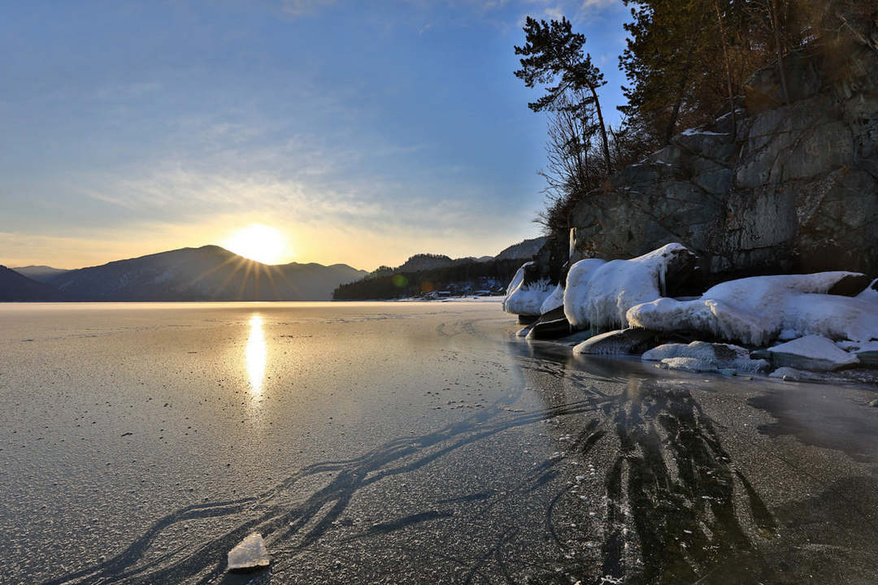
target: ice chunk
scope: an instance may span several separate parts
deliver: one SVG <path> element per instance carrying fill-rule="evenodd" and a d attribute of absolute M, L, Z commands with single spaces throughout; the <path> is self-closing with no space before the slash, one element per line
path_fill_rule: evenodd
<path fill-rule="evenodd" d="M 262 535 L 258 533 L 251 533 L 228 553 L 228 569 L 233 571 L 237 570 L 242 571 L 266 567 L 270 564 L 270 558 L 263 539 Z"/>
<path fill-rule="evenodd" d="M 856 355 L 852 355 L 836 346 L 831 340 L 819 335 L 810 335 L 768 349 L 772 357 L 772 362 L 775 366 L 814 371 L 830 371 L 845 367 L 849 367 L 857 365 L 859 361 Z"/>

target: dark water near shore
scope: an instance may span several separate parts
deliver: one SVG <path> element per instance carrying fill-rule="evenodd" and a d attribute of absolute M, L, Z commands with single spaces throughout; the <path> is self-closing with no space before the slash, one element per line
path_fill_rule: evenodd
<path fill-rule="evenodd" d="M 564 347 L 516 340 L 514 321 L 493 303 L 4 305 L 0 316 L 0 583 L 876 583 L 878 578 L 878 409 L 866 404 L 877 396 L 872 389 L 668 373 L 631 360 L 574 358 Z M 272 556 L 272 568 L 253 575 L 226 574 L 226 552 L 251 531 L 262 532 Z"/>

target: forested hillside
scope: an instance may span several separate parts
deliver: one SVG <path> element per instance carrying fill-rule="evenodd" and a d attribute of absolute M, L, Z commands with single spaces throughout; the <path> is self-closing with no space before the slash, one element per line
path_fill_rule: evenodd
<path fill-rule="evenodd" d="M 632 19 L 627 25 L 627 47 L 619 59 L 628 81 L 623 91 L 629 102 L 622 108 L 623 122 L 615 129 L 606 125 L 597 90 L 607 82 L 587 51 L 585 36 L 574 31 L 568 19 L 546 21 L 528 18 L 524 27 L 525 44 L 514 48 L 522 67 L 514 73 L 529 87 L 542 87 L 545 93 L 529 105 L 534 112 L 546 111 L 550 119 L 547 144 L 548 158 L 542 173 L 546 180 L 547 206 L 539 218 L 548 233 L 566 237 L 569 212 L 592 191 L 603 189 L 609 176 L 669 143 L 675 134 L 715 119 L 724 112 L 730 113 L 734 133 L 736 110 L 750 75 L 767 66 L 776 67 L 781 89 L 780 104 L 791 102 L 789 72 L 784 69 L 784 56 L 803 48 L 823 53 L 831 65 L 833 59 L 841 63 L 856 45 L 878 49 L 876 2 L 860 0 L 623 0 L 631 8 Z"/>

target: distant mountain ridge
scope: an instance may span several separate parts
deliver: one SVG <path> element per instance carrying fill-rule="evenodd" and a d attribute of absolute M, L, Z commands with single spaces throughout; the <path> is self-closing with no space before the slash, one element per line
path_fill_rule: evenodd
<path fill-rule="evenodd" d="M 63 296 L 58 290 L 51 286 L 34 280 L 4 266 L 0 265 L 0 302 L 25 302 L 54 301 L 61 300 Z"/>
<path fill-rule="evenodd" d="M 369 274 L 368 279 L 400 273 L 411 273 L 441 269 L 473 262 L 483 263 L 497 260 L 501 261 L 516 260 L 528 261 L 536 254 L 546 241 L 547 237 L 529 238 L 504 249 L 495 256 L 468 257 L 453 259 L 446 255 L 425 253 L 421 253 L 410 256 L 404 263 L 396 267 L 382 266 Z"/>
<path fill-rule="evenodd" d="M 205 246 L 198 248 L 184 248 L 130 259 L 115 261 L 104 265 L 60 272 L 40 271 L 45 284 L 56 292 L 57 300 L 86 301 L 222 301 L 329 300 L 334 289 L 339 285 L 360 279 L 368 273 L 343 264 L 324 266 L 316 263 L 304 264 L 295 263 L 273 266 L 265 265 L 239 256 L 218 246 Z"/>
<path fill-rule="evenodd" d="M 44 283 L 54 277 L 69 271 L 66 269 L 60 269 L 42 265 L 30 265 L 32 266 L 18 267 L 13 267 L 12 270 L 35 281 Z"/>
<path fill-rule="evenodd" d="M 439 293 L 459 295 L 472 294 L 500 294 L 521 264 L 532 259 L 542 247 L 547 238 L 541 237 L 520 242 L 503 250 L 495 257 L 487 256 L 452 259 L 446 255 L 428 254 L 415 254 L 397 268 L 382 266 L 361 280 L 339 286 L 333 294 L 333 298 L 341 300 L 384 299 L 410 297 L 430 297 Z"/>
<path fill-rule="evenodd" d="M 396 269 L 384 266 L 371 273 L 344 264 L 324 265 L 292 263 L 273 266 L 246 259 L 216 245 L 174 250 L 73 270 L 66 270 L 34 265 L 12 270 L 0 266 L 0 301 L 222 301 L 331 300 L 334 290 L 364 279 L 387 279 L 396 274 L 419 274 L 436 280 L 429 286 L 453 286 L 484 289 L 500 289 L 519 262 L 530 260 L 546 239 L 536 238 L 507 247 L 495 257 L 453 259 L 440 254 L 415 254 Z M 382 298 L 386 292 L 399 292 L 394 289 L 368 298 Z"/>
<path fill-rule="evenodd" d="M 546 242 L 547 238 L 546 236 L 530 239 L 526 239 L 519 243 L 508 247 L 501 251 L 495 258 L 498 260 L 509 260 L 513 259 L 530 260 L 540 249 Z"/>

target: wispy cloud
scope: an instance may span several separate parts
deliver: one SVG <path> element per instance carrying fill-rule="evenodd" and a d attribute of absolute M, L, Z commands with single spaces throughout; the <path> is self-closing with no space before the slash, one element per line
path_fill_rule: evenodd
<path fill-rule="evenodd" d="M 623 3 L 619 0 L 583 0 L 577 12 L 576 16 L 577 20 L 599 16 L 609 11 L 616 11 L 624 8 Z"/>
<path fill-rule="evenodd" d="M 288 14 L 295 16 L 305 16 L 313 13 L 325 6 L 335 4 L 336 0 L 283 0 L 283 11 Z"/>

